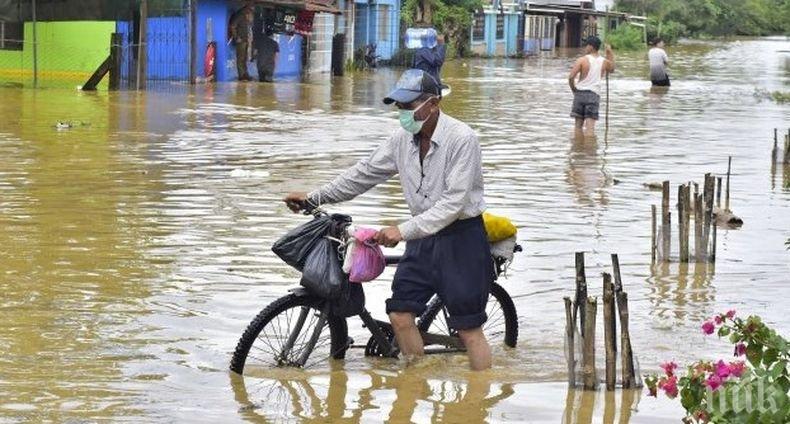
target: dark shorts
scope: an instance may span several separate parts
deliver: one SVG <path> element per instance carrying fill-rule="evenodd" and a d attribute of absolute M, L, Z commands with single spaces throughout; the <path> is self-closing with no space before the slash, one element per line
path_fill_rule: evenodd
<path fill-rule="evenodd" d="M 653 80 L 651 81 L 653 86 L 670 86 L 670 80 L 668 76 L 661 80 Z"/>
<path fill-rule="evenodd" d="M 477 217 L 455 222 L 435 235 L 407 242 L 405 253 L 397 268 L 392 286 L 393 296 L 386 301 L 386 312 L 410 312 L 418 316 L 425 311 L 427 302 L 435 293 L 441 298 L 449 313 L 448 325 L 457 330 L 472 329 L 482 326 L 488 318 L 485 311 L 494 271 L 489 245 L 481 217 Z"/>
<path fill-rule="evenodd" d="M 574 97 L 571 114 L 571 117 L 584 119 L 588 119 L 588 118 L 597 120 L 599 117 L 599 112 L 600 96 L 593 91 L 585 90 L 579 90 L 574 93 Z"/>

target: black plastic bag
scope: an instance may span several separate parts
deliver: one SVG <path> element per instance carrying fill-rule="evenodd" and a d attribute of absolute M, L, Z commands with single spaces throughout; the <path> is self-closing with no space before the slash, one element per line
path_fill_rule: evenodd
<path fill-rule="evenodd" d="M 331 217 L 327 216 L 320 216 L 290 231 L 274 243 L 271 250 L 286 263 L 300 271 L 302 271 L 308 256 L 313 248 L 319 240 L 324 239 L 333 223 Z"/>
<path fill-rule="evenodd" d="M 360 314 L 363 310 L 365 305 L 365 297 L 362 285 L 357 283 L 347 283 L 344 287 L 344 289 L 336 299 L 330 301 L 330 310 L 332 315 L 336 317 L 346 318 Z"/>
<path fill-rule="evenodd" d="M 325 299 L 335 299 L 343 292 L 344 288 L 348 283 L 347 275 L 343 272 L 341 263 L 338 254 L 338 243 L 327 238 L 323 237 L 314 244 L 305 261 L 302 271 L 302 278 L 300 284 L 309 290 L 314 294 Z"/>

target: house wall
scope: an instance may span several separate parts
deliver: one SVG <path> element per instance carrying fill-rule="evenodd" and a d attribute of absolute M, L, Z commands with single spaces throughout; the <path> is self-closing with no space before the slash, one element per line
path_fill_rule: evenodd
<path fill-rule="evenodd" d="M 360 0 L 355 3 L 355 9 L 354 50 L 361 48 L 368 44 L 375 43 L 377 47 L 376 52 L 380 59 L 389 60 L 398 49 L 400 45 L 400 0 L 377 0 L 371 4 Z"/>
<path fill-rule="evenodd" d="M 115 22 L 97 21 L 87 21 L 73 22 L 36 22 L 37 42 L 37 61 L 38 78 L 41 85 L 70 87 L 84 83 L 109 55 L 111 34 L 115 31 Z M 23 51 L 0 51 L 0 79 L 25 83 L 33 83 L 33 22 L 26 22 L 24 26 Z M 99 87 L 106 87 L 106 79 Z"/>
<path fill-rule="evenodd" d="M 197 6 L 197 30 L 196 37 L 197 41 L 196 76 L 205 78 L 204 66 L 207 46 L 210 41 L 216 41 L 216 75 L 217 81 L 227 81 L 236 79 L 235 64 L 235 52 L 232 45 L 227 44 L 228 24 L 232 11 L 225 0 L 200 0 Z"/>
<path fill-rule="evenodd" d="M 484 19 L 484 36 L 483 40 L 471 40 L 471 50 L 476 54 L 484 56 L 510 56 L 518 54 L 519 30 L 519 20 L 520 14 L 516 13 L 506 13 L 502 15 L 503 25 L 503 32 L 501 37 L 497 37 L 496 29 L 498 13 L 492 12 L 486 12 Z"/>
<path fill-rule="evenodd" d="M 335 30 L 335 20 L 334 15 L 323 13 L 314 15 L 313 26 L 313 31 L 310 37 L 310 52 L 309 73 L 326 73 L 331 72 L 332 40 Z"/>

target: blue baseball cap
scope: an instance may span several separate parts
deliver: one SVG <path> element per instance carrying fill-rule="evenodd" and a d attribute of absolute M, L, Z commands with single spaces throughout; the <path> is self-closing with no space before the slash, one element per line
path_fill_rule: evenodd
<path fill-rule="evenodd" d="M 409 69 L 404 72 L 397 83 L 395 89 L 386 97 L 382 100 L 386 104 L 391 104 L 395 102 L 406 104 L 413 102 L 423 94 L 429 94 L 437 96 L 441 96 L 441 88 L 434 77 L 420 69 Z"/>

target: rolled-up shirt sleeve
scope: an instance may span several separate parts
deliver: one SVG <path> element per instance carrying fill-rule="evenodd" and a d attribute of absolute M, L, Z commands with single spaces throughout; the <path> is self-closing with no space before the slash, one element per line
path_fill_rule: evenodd
<path fill-rule="evenodd" d="M 476 180 L 480 177 L 481 163 L 481 151 L 476 135 L 471 135 L 462 141 L 450 158 L 449 170 L 445 175 L 445 189 L 437 202 L 429 209 L 398 226 L 402 238 L 407 241 L 422 238 L 435 234 L 458 219 L 464 207 L 468 201 Z"/>
<path fill-rule="evenodd" d="M 333 181 L 310 193 L 307 199 L 316 204 L 336 203 L 350 200 L 367 191 L 374 186 L 387 180 L 397 173 L 397 164 L 395 158 L 395 150 L 396 137 L 393 136 L 382 144 L 369 156 L 363 159 L 337 177 Z"/>

